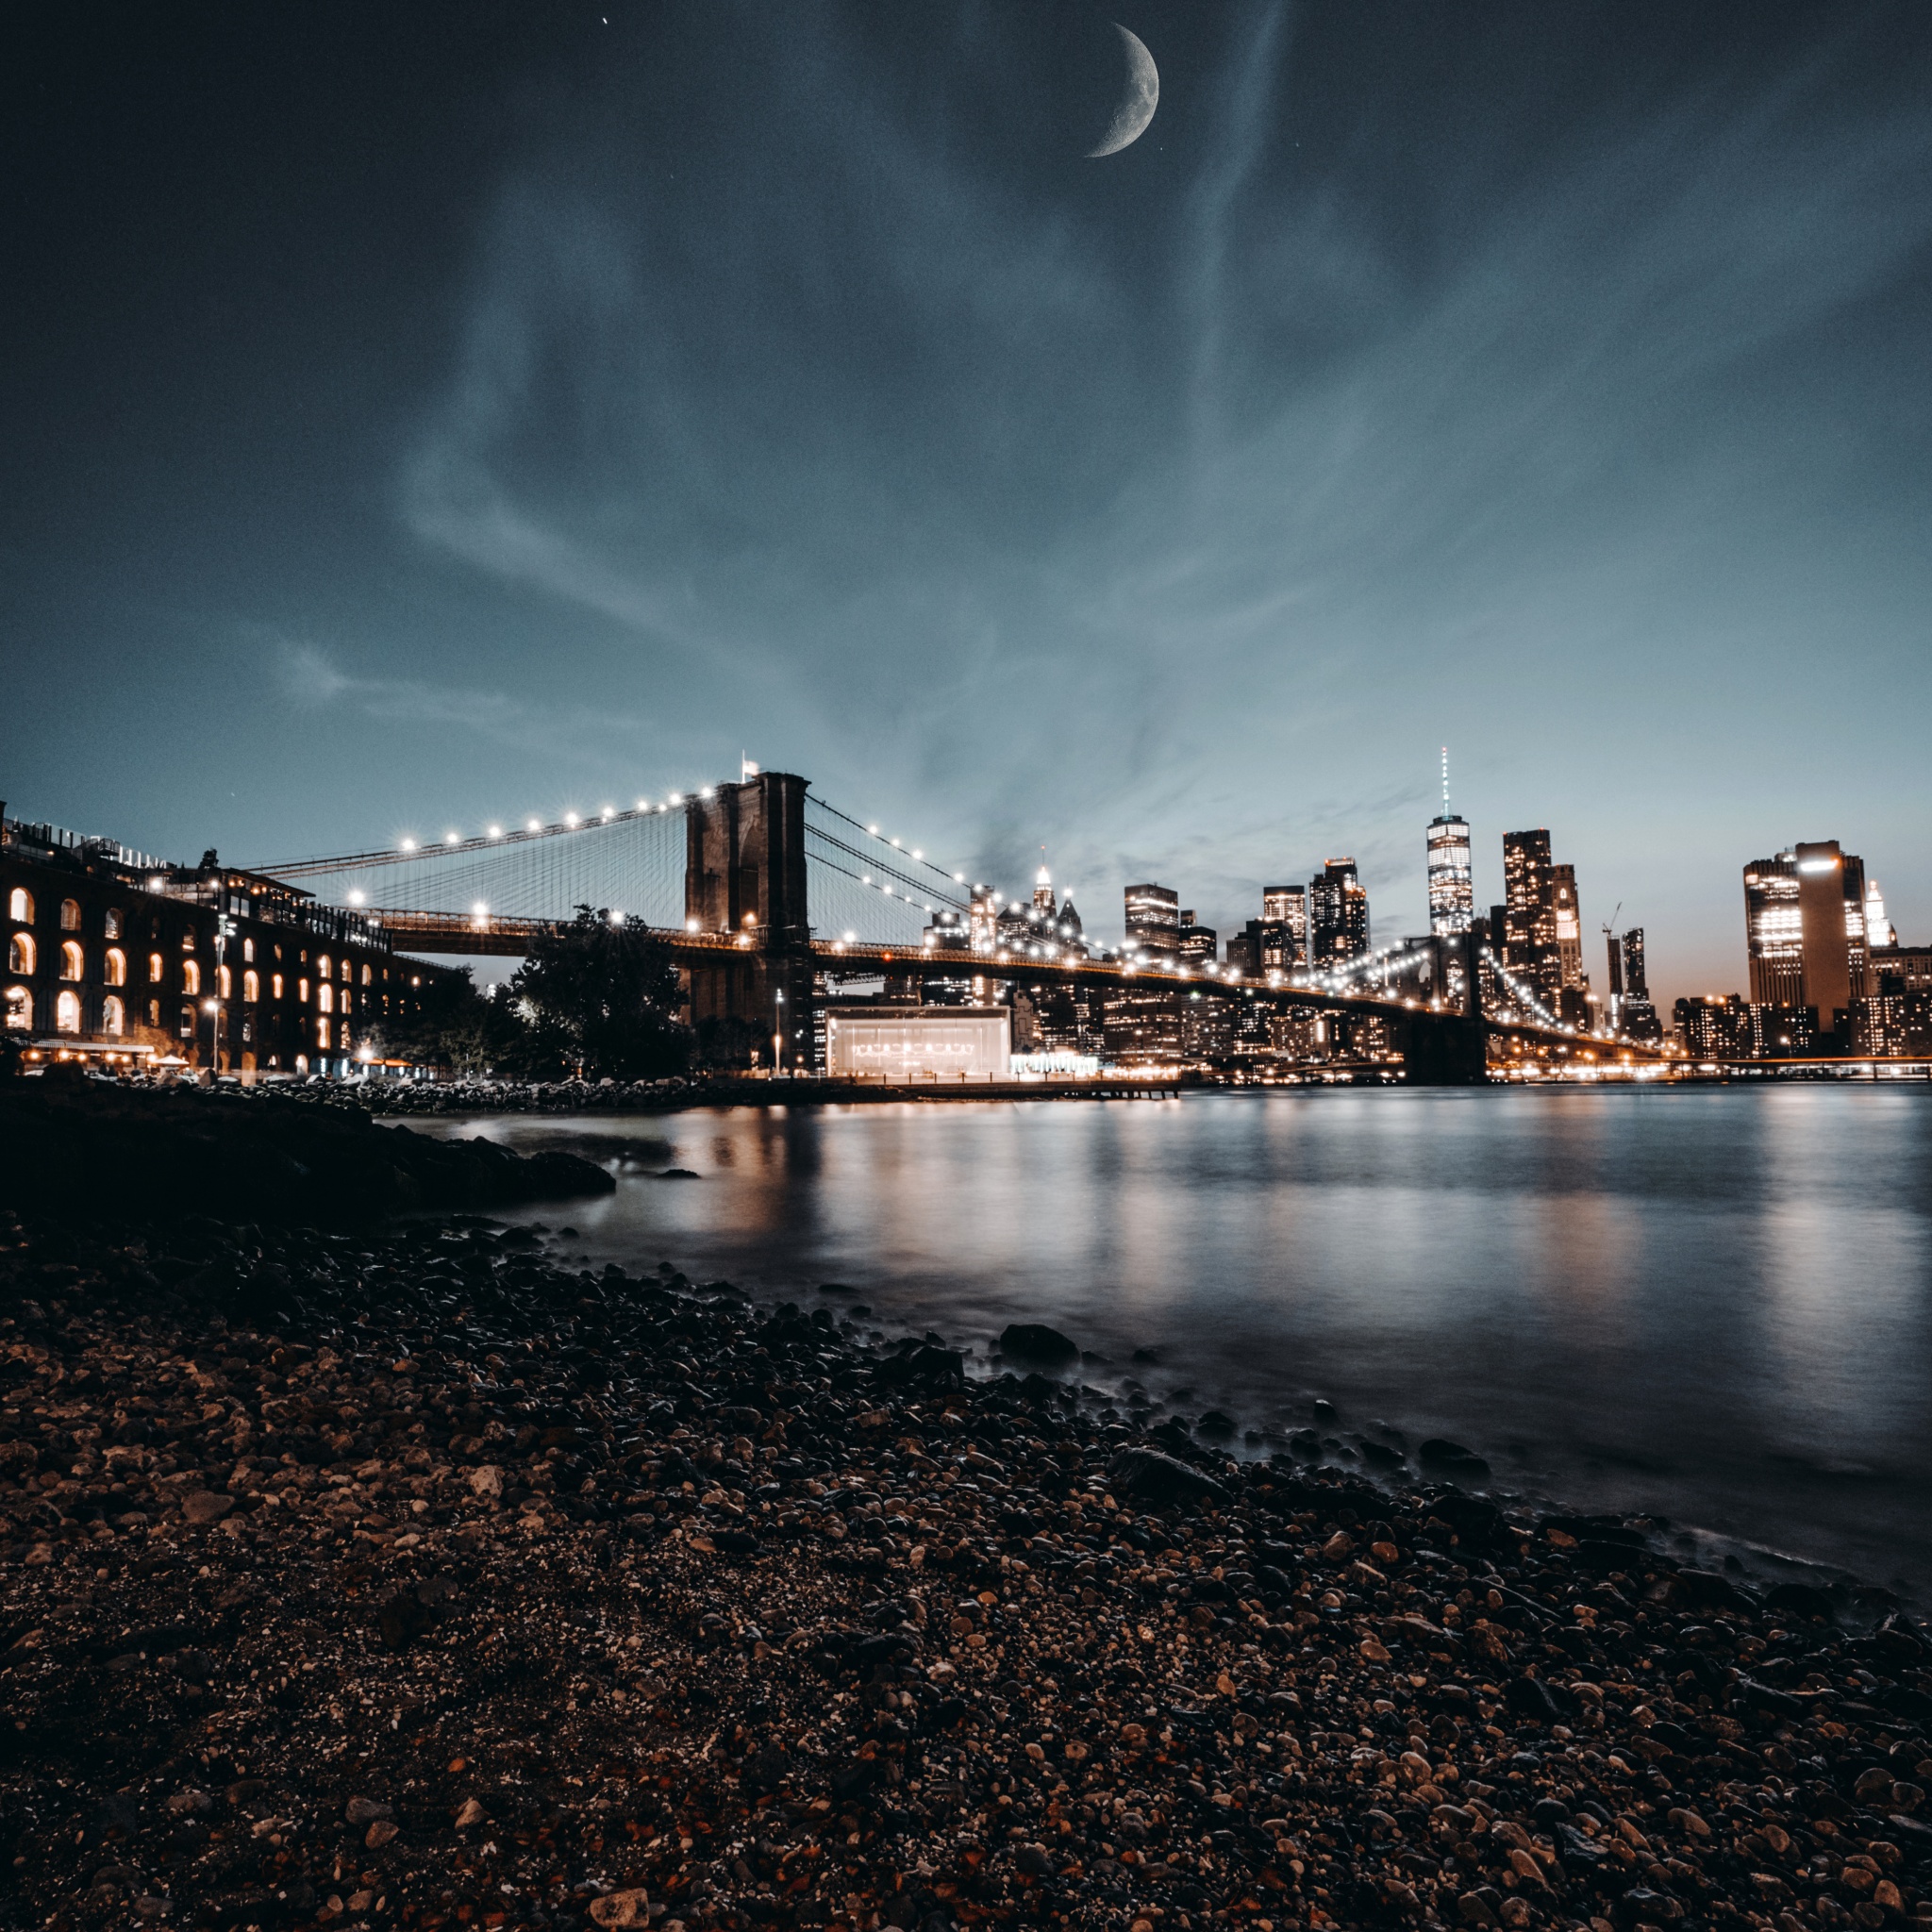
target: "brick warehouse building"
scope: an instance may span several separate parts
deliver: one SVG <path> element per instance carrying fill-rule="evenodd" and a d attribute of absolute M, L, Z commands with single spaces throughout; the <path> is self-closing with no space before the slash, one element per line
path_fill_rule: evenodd
<path fill-rule="evenodd" d="M 53 826 L 10 822 L 0 806 L 0 919 L 8 956 L 0 988 L 0 1024 L 32 1058 L 82 1058 L 108 1063 L 180 1066 L 261 1074 L 349 1073 L 371 1027 L 409 1015 L 441 969 L 394 955 L 380 928 L 271 877 L 220 866 L 211 851 L 197 868 L 168 864 L 104 839 L 84 839 Z"/>

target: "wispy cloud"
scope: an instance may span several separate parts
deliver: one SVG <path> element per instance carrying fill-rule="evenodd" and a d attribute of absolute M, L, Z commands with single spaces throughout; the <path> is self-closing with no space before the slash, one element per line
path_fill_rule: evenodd
<path fill-rule="evenodd" d="M 1739 625 L 1779 653 L 1806 648 L 1790 558 L 1817 491 L 1868 491 L 1834 419 L 1856 373 L 1819 378 L 1818 333 L 1893 288 L 1932 241 L 1932 113 L 1907 100 L 1840 110 L 1829 52 L 1747 88 L 1731 77 L 1599 107 L 1517 150 L 1501 100 L 1491 128 L 1465 116 L 1455 167 L 1410 157 L 1400 197 L 1352 172 L 1352 152 L 1301 153 L 1287 8 L 1233 15 L 1191 120 L 1170 85 L 1161 130 L 1114 174 L 1021 175 L 940 92 L 912 94 L 858 38 L 757 10 L 680 78 L 701 108 L 706 146 L 691 161 L 594 115 L 515 175 L 480 257 L 459 368 L 425 426 L 402 488 L 408 527 L 434 551 L 608 622 L 627 651 L 620 695 L 746 739 L 1001 863 L 1046 840 L 1082 879 L 1186 864 L 1230 895 L 1349 846 L 1393 919 L 1419 918 L 1422 774 L 1444 736 L 1483 747 L 1464 769 L 1512 817 L 1559 818 L 1569 851 L 1612 863 L 1616 743 L 1565 730 L 1589 707 L 1734 684 Z M 478 732 L 530 728 L 505 694 L 415 692 Z M 1364 98 L 1354 149 L 1402 148 L 1408 128 Z M 1653 703 L 1645 723 L 1662 744 L 1693 721 Z M 984 49 L 965 34 L 943 54 L 963 72 Z"/>

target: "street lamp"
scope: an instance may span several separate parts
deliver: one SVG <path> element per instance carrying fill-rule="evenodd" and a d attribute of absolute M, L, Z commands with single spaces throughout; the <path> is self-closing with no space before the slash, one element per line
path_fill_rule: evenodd
<path fill-rule="evenodd" d="M 781 987 L 774 993 L 774 1029 L 773 1038 L 774 1059 L 773 1063 L 774 1078 L 777 1077 L 782 1065 L 783 1014 L 784 993 Z"/>

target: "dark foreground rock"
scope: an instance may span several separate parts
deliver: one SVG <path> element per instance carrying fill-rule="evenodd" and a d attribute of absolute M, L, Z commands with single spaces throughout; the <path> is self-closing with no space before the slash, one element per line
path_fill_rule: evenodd
<path fill-rule="evenodd" d="M 423 1208 L 473 1208 L 610 1192 L 615 1179 L 593 1163 L 561 1151 L 523 1157 L 486 1141 L 438 1141 L 402 1128 L 380 1128 L 359 1108 L 323 1106 L 269 1092 L 213 1093 L 184 1087 L 140 1088 L 52 1077 L 0 1082 L 0 1203 L 37 1211 L 165 1213 L 194 1211 L 243 1221 L 355 1223 Z"/>
<path fill-rule="evenodd" d="M 961 1384 L 957 1357 L 927 1341 L 869 1349 L 827 1307 L 755 1310 L 723 1286 L 571 1272 L 478 1224 L 381 1239 L 192 1224 L 111 1235 L 0 1218 L 0 1924 L 25 1927 L 1901 1927 L 1926 1916 L 1932 1660 L 1918 1626 L 1873 1597 L 1758 1592 L 1669 1559 L 1643 1520 L 1523 1517 L 1444 1487 L 1378 1491 L 1356 1476 L 1154 1451 L 1115 1413 L 1041 1381 Z"/>

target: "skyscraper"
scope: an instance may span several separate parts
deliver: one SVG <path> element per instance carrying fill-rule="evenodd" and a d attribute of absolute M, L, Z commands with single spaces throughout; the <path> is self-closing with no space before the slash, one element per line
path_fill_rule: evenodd
<path fill-rule="evenodd" d="M 1644 929 L 1633 926 L 1621 936 L 1621 949 L 1616 934 L 1610 940 L 1613 981 L 1621 954 L 1623 993 L 1614 1019 L 1617 1030 L 1638 1041 L 1655 1041 L 1661 1038 L 1661 1024 L 1648 991 Z"/>
<path fill-rule="evenodd" d="M 1299 885 L 1264 887 L 1262 915 L 1258 922 L 1249 922 L 1246 930 L 1251 942 L 1257 970 L 1287 970 L 1307 962 L 1308 907 L 1307 889 Z"/>
<path fill-rule="evenodd" d="M 1589 981 L 1583 966 L 1582 929 L 1574 865 L 1564 863 L 1551 866 L 1552 894 L 1562 987 L 1567 990 L 1585 988 Z"/>
<path fill-rule="evenodd" d="M 1323 874 L 1309 883 L 1307 895 L 1310 961 L 1317 966 L 1327 966 L 1367 953 L 1371 941 L 1368 896 L 1358 880 L 1356 863 L 1352 857 L 1327 859 Z"/>
<path fill-rule="evenodd" d="M 1800 843 L 1768 859 L 1752 862 L 1743 870 L 1752 1004 L 1814 1008 L 1820 1043 L 1848 1050 L 1852 1004 L 1868 992 L 1867 897 L 1862 859 L 1842 852 L 1838 841 Z"/>
<path fill-rule="evenodd" d="M 1157 884 L 1128 885 L 1124 890 L 1124 923 L 1126 949 L 1172 958 L 1179 953 L 1180 910 L 1177 892 Z"/>
<path fill-rule="evenodd" d="M 1442 812 L 1428 824 L 1426 840 L 1427 885 L 1431 933 L 1439 937 L 1468 932 L 1474 922 L 1471 832 L 1466 821 L 1450 811 L 1447 748 L 1442 753 Z"/>
<path fill-rule="evenodd" d="M 1504 834 L 1504 863 L 1506 889 L 1505 962 L 1512 974 L 1526 983 L 1553 1013 L 1558 1006 L 1563 980 L 1561 957 L 1557 945 L 1555 881 L 1549 833 L 1545 827 Z"/>

